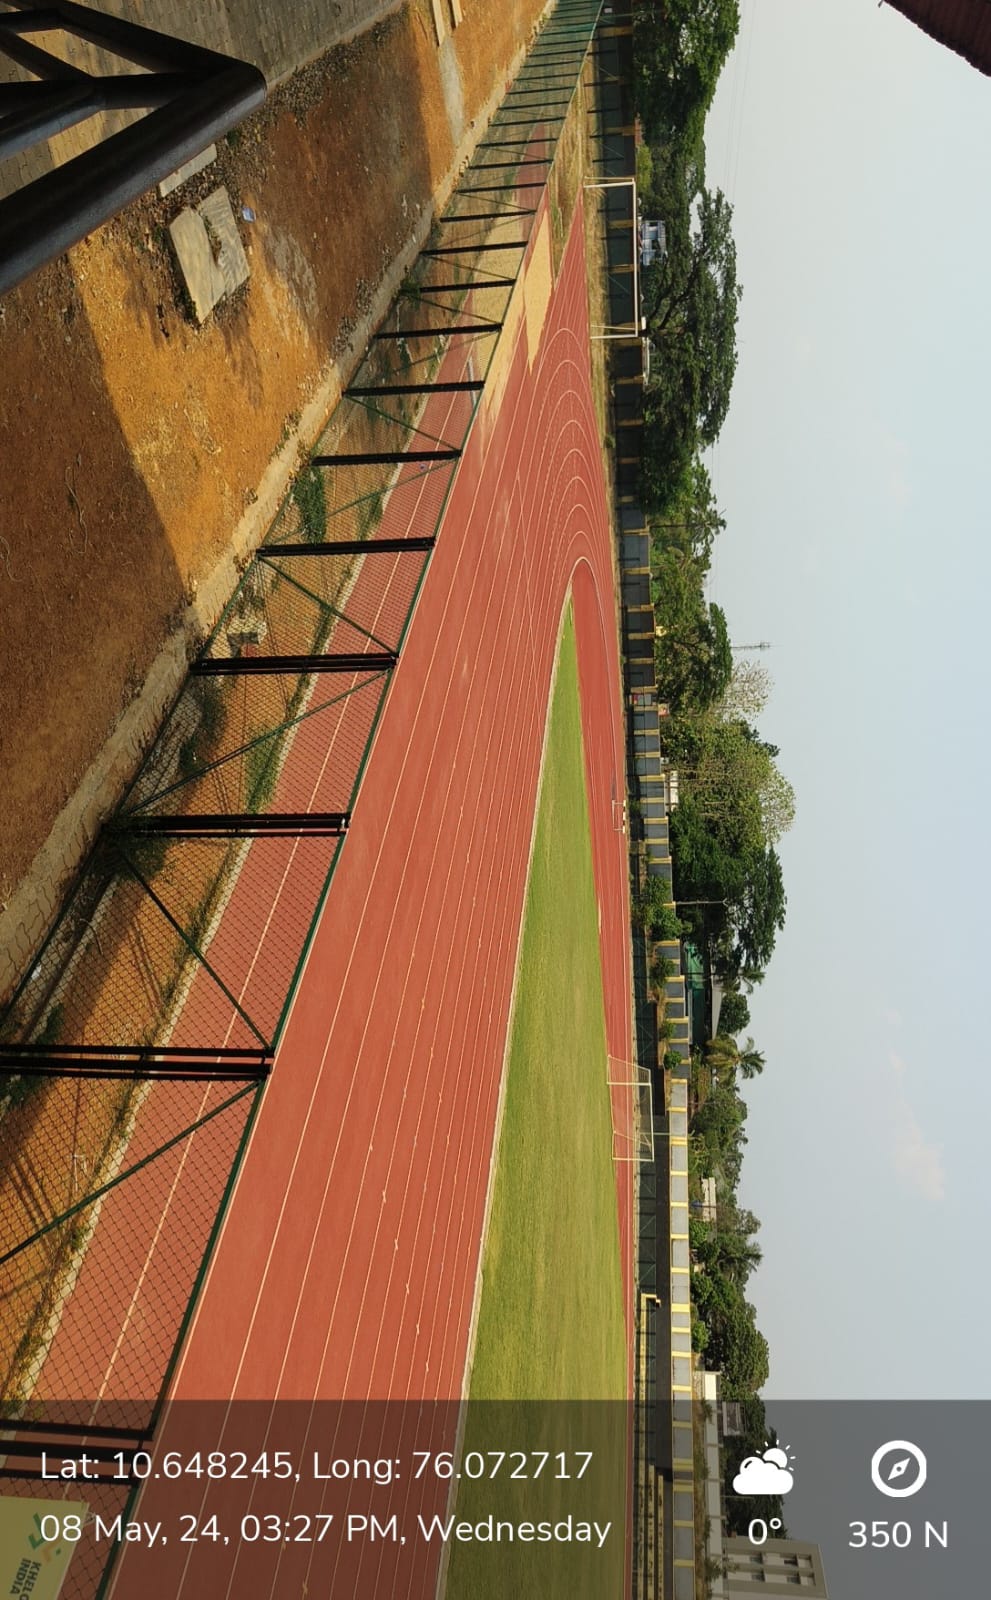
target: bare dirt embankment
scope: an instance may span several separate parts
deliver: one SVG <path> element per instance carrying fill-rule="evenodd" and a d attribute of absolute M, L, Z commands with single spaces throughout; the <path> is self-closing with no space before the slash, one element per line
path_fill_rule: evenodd
<path fill-rule="evenodd" d="M 215 166 L 165 201 L 149 195 L 0 303 L 0 740 L 6 802 L 0 813 L 0 945 L 9 955 L 0 972 L 0 996 L 52 914 L 59 888 L 124 784 L 180 679 L 188 652 L 215 614 L 243 556 L 260 538 L 304 446 L 327 412 L 424 232 L 434 199 L 448 190 L 541 13 L 537 0 L 464 5 L 464 22 L 438 46 L 430 0 L 412 0 L 399 13 L 295 75 L 222 145 Z M 252 274 L 249 284 L 201 329 L 189 319 L 173 268 L 166 226 L 179 209 L 224 182 L 238 215 L 248 206 L 256 219 L 240 224 Z"/>

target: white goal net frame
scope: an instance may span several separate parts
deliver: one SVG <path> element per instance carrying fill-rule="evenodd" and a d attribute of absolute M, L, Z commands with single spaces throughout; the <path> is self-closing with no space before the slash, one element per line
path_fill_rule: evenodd
<path fill-rule="evenodd" d="M 615 1163 L 636 1163 L 653 1162 L 655 1157 L 652 1079 L 649 1069 L 636 1063 L 609 1055 L 606 1062 L 612 1126 L 612 1158 Z"/>

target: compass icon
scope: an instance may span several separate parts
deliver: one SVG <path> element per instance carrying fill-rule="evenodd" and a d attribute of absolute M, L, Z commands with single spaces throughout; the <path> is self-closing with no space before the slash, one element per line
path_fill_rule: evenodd
<path fill-rule="evenodd" d="M 902 1498 L 913 1496 L 924 1486 L 927 1476 L 927 1460 L 923 1451 L 913 1443 L 903 1440 L 890 1440 L 875 1451 L 871 1461 L 871 1478 L 876 1488 L 883 1494 L 892 1498 Z"/>

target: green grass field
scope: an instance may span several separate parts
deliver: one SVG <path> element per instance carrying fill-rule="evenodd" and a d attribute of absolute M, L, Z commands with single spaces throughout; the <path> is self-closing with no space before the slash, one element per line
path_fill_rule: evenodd
<path fill-rule="evenodd" d="M 625 1415 L 623 1407 L 579 1404 L 625 1398 L 627 1365 L 597 919 L 584 780 L 574 629 L 570 610 L 563 631 L 525 917 L 504 1111 L 487 1245 L 470 1398 L 465 1448 L 485 1474 L 479 1480 L 461 1483 L 456 1504 L 457 1519 L 559 1520 L 567 1517 L 613 1523 L 606 1543 L 452 1543 L 447 1600 L 494 1600 L 499 1597 L 581 1600 L 622 1594 L 625 1544 Z M 536 1456 L 526 1461 L 526 1478 L 509 1479 L 507 1465 L 490 1476 L 491 1451 L 551 1451 L 551 1459 L 535 1478 Z M 578 1471 L 570 1451 L 595 1451 L 580 1481 L 558 1474 Z"/>

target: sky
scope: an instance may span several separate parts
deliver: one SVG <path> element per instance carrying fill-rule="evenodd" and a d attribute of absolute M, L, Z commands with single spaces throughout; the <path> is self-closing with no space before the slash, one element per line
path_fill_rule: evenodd
<path fill-rule="evenodd" d="M 717 542 L 709 597 L 725 607 L 735 642 L 764 641 L 775 692 L 759 723 L 797 792 L 797 821 L 781 845 L 789 912 L 765 981 L 751 999 L 752 1032 L 768 1064 L 746 1091 L 750 1111 L 740 1199 L 760 1216 L 764 1261 L 748 1287 L 772 1353 L 767 1398 L 989 1398 L 991 1378 L 981 1357 L 991 1316 L 991 1276 L 987 1272 L 990 1005 L 986 1005 L 991 873 L 985 818 L 991 786 L 987 709 L 991 498 L 988 389 L 991 384 L 991 81 L 876 0 L 741 0 L 742 26 L 707 122 L 707 183 L 732 201 L 742 295 L 738 335 L 739 362 L 728 419 L 708 461 L 727 528 Z"/>

